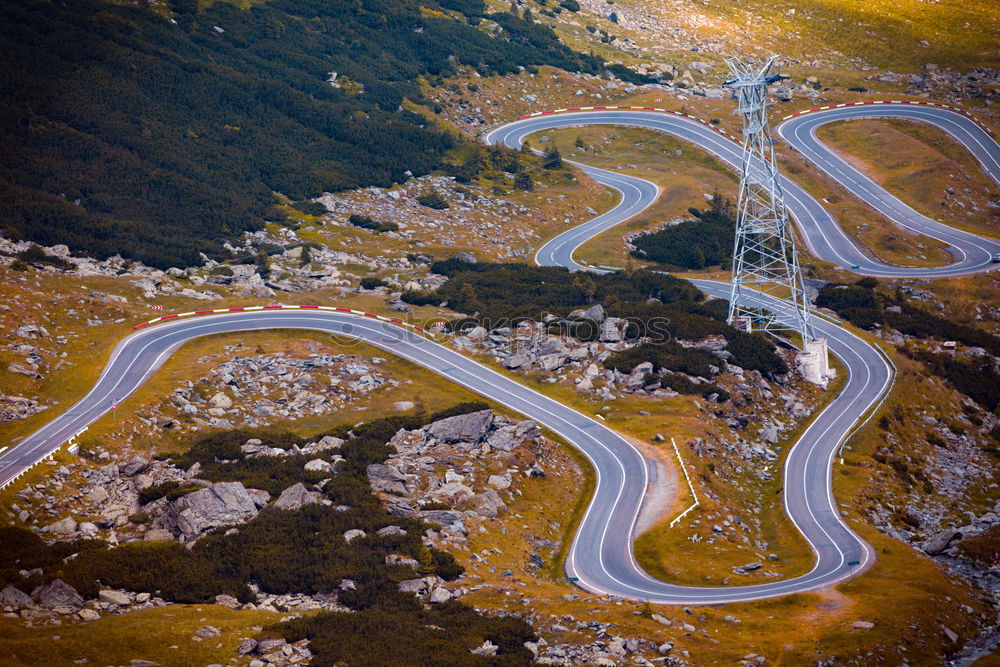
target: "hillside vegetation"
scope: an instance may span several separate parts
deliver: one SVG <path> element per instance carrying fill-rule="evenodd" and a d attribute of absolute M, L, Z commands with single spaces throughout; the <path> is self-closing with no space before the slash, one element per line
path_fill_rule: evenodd
<path fill-rule="evenodd" d="M 346 1 L 280 0 L 244 9 L 220 2 L 200 11 L 192 0 L 171 0 L 169 19 L 142 8 L 92 0 L 63 4 L 29 0 L 0 7 L 0 46 L 6 55 L 0 85 L 0 136 L 7 156 L 0 168 L 0 230 L 7 236 L 23 236 L 46 245 L 61 243 L 102 258 L 118 253 L 161 268 L 198 263 L 198 252 L 216 253 L 222 240 L 261 227 L 264 220 L 277 218 L 275 191 L 297 201 L 326 192 L 371 185 L 384 186 L 451 166 L 448 158 L 458 139 L 402 107 L 405 99 L 422 104 L 421 78 L 437 83 L 464 64 L 484 75 L 502 74 L 546 64 L 576 71 L 603 72 L 601 60 L 565 48 L 549 29 L 513 13 L 487 14 L 480 0 L 444 0 L 421 4 L 413 0 Z M 617 65 L 614 74 L 639 81 L 639 76 Z"/>

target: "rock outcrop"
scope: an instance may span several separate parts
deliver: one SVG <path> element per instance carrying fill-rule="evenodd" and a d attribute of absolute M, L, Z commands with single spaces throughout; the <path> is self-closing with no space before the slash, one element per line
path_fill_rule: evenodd
<path fill-rule="evenodd" d="M 162 516 L 154 522 L 154 527 L 168 529 L 186 539 L 196 538 L 217 527 L 243 523 L 256 515 L 259 508 L 253 497 L 240 482 L 222 482 L 185 495 L 171 502 Z"/>

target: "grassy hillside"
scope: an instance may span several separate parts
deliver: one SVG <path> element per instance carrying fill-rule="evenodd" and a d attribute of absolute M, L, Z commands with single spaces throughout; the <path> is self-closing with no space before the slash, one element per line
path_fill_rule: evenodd
<path fill-rule="evenodd" d="M 421 103 L 420 78 L 438 82 L 465 64 L 485 76 L 543 64 L 595 73 L 604 67 L 600 60 L 563 47 L 550 30 L 509 12 L 486 15 L 480 0 L 349 2 L 345 0 L 279 0 L 243 9 L 221 2 L 199 11 L 192 0 L 171 0 L 169 19 L 145 9 L 92 0 L 63 4 L 31 0 L 0 3 L 0 48 L 6 54 L 0 79 L 0 137 L 7 157 L 0 166 L 0 210 L 4 233 L 48 244 L 63 243 L 101 257 L 119 253 L 161 267 L 197 262 L 199 250 L 211 254 L 223 238 L 261 227 L 263 220 L 281 216 L 273 208 L 275 191 L 297 201 L 327 191 L 389 184 L 446 167 L 456 139 L 401 106 L 405 99 Z M 618 76 L 636 77 L 620 67 Z"/>

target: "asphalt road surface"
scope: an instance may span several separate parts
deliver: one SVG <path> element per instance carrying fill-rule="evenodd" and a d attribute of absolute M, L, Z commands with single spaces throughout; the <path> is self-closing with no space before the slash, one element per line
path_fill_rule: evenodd
<path fill-rule="evenodd" d="M 815 137 L 815 128 L 828 122 L 856 118 L 898 117 L 934 125 L 947 132 L 971 151 L 995 180 L 1000 179 L 1000 146 L 970 118 L 942 108 L 887 104 L 820 111 L 792 118 L 778 127 L 778 134 L 832 178 L 897 225 L 950 244 L 956 262 L 936 269 L 888 265 L 866 252 L 836 224 L 821 203 L 787 176 L 781 176 L 786 206 L 813 255 L 860 274 L 884 277 L 939 277 L 958 276 L 992 269 L 991 255 L 1000 252 L 1000 242 L 955 229 L 921 215 L 843 161 Z M 693 119 L 649 111 L 582 111 L 531 117 L 502 126 L 486 134 L 485 141 L 518 148 L 528 135 L 553 129 L 593 125 L 628 125 L 667 133 L 689 141 L 711 153 L 738 172 L 742 147 L 717 131 Z M 642 179 L 579 164 L 592 177 L 623 193 L 617 208 L 551 240 L 540 248 L 535 257 L 540 264 L 584 268 L 573 259 L 573 251 L 589 237 L 622 221 L 618 216 L 649 206 L 657 197 L 657 186 Z"/>
<path fill-rule="evenodd" d="M 373 319 L 326 311 L 272 310 L 176 319 L 140 330 L 119 342 L 95 387 L 71 409 L 0 456 L 0 485 L 12 480 L 97 419 L 142 384 L 180 345 L 203 335 L 262 329 L 313 329 L 363 341 L 421 365 L 545 425 L 581 450 L 593 464 L 597 477 L 596 490 L 567 555 L 566 574 L 588 591 L 671 604 L 709 604 L 760 599 L 827 586 L 857 574 L 874 560 L 874 552 L 844 523 L 831 491 L 831 473 L 839 448 L 857 422 L 880 401 L 892 383 L 893 369 L 878 350 L 838 325 L 818 317 L 813 324 L 850 373 L 840 393 L 813 421 L 789 453 L 784 470 L 784 506 L 816 555 L 814 569 L 800 577 L 750 586 L 687 587 L 656 580 L 641 570 L 633 555 L 634 528 L 648 480 L 647 462 L 634 446 L 596 419 L 578 412 L 413 331 Z M 703 125 L 641 112 L 594 113 L 543 117 L 514 123 L 491 133 L 490 138 L 515 146 L 526 134 L 553 127 L 598 123 L 639 125 L 677 134 L 733 162 L 738 159 L 733 143 Z M 635 215 L 655 200 L 657 188 L 647 181 L 587 167 L 592 176 L 622 192 L 622 201 L 615 209 L 550 241 L 538 251 L 538 262 L 586 269 L 572 260 L 572 251 L 588 238 Z M 812 228 L 824 232 L 810 241 L 814 249 L 830 248 L 847 254 L 857 249 L 809 196 L 789 182 L 787 189 L 797 221 L 809 235 Z M 890 267 L 858 255 L 859 272 L 880 275 L 928 275 L 928 271 Z M 962 247 L 966 258 L 949 268 L 953 275 L 983 270 L 982 257 L 972 258 L 973 242 Z M 728 297 L 728 284 L 694 280 L 696 286 L 715 296 Z M 770 300 L 766 302 L 780 315 L 788 313 L 784 304 Z M 1000 150 L 995 144 L 983 154 L 996 156 Z M 860 196 L 875 192 L 867 182 Z"/>

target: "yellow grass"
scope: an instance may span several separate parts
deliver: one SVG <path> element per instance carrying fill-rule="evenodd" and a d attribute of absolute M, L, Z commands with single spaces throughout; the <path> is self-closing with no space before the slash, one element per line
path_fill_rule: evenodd
<path fill-rule="evenodd" d="M 925 124 L 893 119 L 848 121 L 823 126 L 818 132 L 819 138 L 846 157 L 854 166 L 916 210 L 933 219 L 976 233 L 997 237 L 1000 233 L 1000 209 L 989 205 L 998 195 L 996 183 L 985 174 L 982 167 L 969 152 L 944 132 Z M 955 201 L 956 194 L 964 206 Z"/>
<path fill-rule="evenodd" d="M 23 665 L 72 666 L 82 660 L 98 665 L 126 665 L 133 660 L 148 660 L 167 667 L 227 663 L 237 655 L 236 650 L 242 639 L 258 634 L 251 628 L 278 622 L 281 617 L 279 613 L 259 611 L 235 611 L 216 605 L 170 605 L 166 607 L 147 609 L 121 615 L 103 614 L 101 619 L 87 623 L 77 622 L 51 626 L 28 628 L 16 619 L 0 618 L 0 631 L 4 638 L 0 645 L 0 662 L 13 667 Z M 199 641 L 194 640 L 196 630 L 209 624 L 223 631 L 219 636 Z"/>

